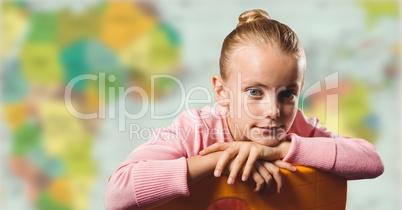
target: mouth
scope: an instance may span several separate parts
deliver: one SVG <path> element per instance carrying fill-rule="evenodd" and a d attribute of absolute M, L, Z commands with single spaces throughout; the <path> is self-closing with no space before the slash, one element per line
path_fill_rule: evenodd
<path fill-rule="evenodd" d="M 284 129 L 283 126 L 257 126 L 255 127 L 262 130 L 271 131 L 275 131 L 280 129 Z"/>

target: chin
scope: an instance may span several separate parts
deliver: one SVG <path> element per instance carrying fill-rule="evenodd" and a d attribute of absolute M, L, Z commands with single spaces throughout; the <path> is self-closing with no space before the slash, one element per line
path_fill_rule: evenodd
<path fill-rule="evenodd" d="M 278 145 L 280 141 L 280 139 L 276 138 L 266 138 L 262 139 L 258 139 L 252 140 L 252 141 L 262 145 L 272 147 Z"/>

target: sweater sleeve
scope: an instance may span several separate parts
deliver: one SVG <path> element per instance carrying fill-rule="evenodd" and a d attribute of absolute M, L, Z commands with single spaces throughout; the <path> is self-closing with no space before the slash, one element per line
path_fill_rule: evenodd
<path fill-rule="evenodd" d="M 146 143 L 146 145 L 142 145 L 130 154 L 127 158 L 112 175 L 107 186 L 104 197 L 105 208 L 109 210 L 116 209 L 143 209 L 151 207 L 172 199 L 179 196 L 185 196 L 189 195 L 187 180 L 187 169 L 186 158 L 177 151 L 168 146 L 164 146 L 159 144 L 155 145 Z"/>
<path fill-rule="evenodd" d="M 363 139 L 347 137 L 342 137 L 334 133 L 330 132 L 324 127 L 319 125 L 318 120 L 314 119 L 301 119 L 298 115 L 298 127 L 293 129 L 293 133 L 289 133 L 286 138 L 291 140 L 291 145 L 288 153 L 283 160 L 296 165 L 302 165 L 319 169 L 337 174 L 349 180 L 373 178 L 380 176 L 384 170 L 384 166 L 379 154 L 371 143 Z"/>
<path fill-rule="evenodd" d="M 189 192 L 187 180 L 187 163 L 186 158 L 192 155 L 192 151 L 196 149 L 199 142 L 194 139 L 202 138 L 201 132 L 194 132 L 194 128 L 203 129 L 200 123 L 183 115 L 179 115 L 169 127 L 155 130 L 152 138 L 135 149 L 117 169 L 112 175 L 110 179 L 104 195 L 104 202 L 106 209 L 110 210 L 119 209 L 144 209 L 156 206 L 167 201 L 180 196 L 188 196 Z"/>
<path fill-rule="evenodd" d="M 336 138 L 320 137 L 301 137 L 295 134 L 289 134 L 291 141 L 291 147 L 284 161 L 298 165 L 308 166 L 337 174 L 349 180 L 373 178 L 377 177 L 383 173 L 384 167 L 380 157 L 373 145 L 363 139 L 351 138 L 344 138 L 340 137 Z"/>

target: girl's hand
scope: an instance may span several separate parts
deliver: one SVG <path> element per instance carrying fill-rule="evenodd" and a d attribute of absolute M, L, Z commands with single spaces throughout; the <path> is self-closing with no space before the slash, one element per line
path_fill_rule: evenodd
<path fill-rule="evenodd" d="M 251 142 L 239 141 L 237 142 L 219 142 L 212 145 L 206 148 L 200 152 L 200 155 L 204 155 L 215 152 L 219 151 L 223 151 L 222 155 L 221 155 L 215 168 L 214 174 L 217 178 L 220 176 L 225 167 L 231 159 L 235 158 L 234 159 L 231 164 L 229 177 L 227 183 L 232 184 L 236 178 L 240 170 L 244 167 L 242 176 L 242 180 L 245 181 L 249 178 L 255 163 L 259 159 L 268 160 L 277 160 L 282 158 L 283 152 L 278 148 L 284 148 L 279 145 L 276 147 L 269 147 L 261 145 L 257 143 Z M 283 168 L 293 172 L 297 169 L 289 163 L 282 161 L 276 161 L 273 165 L 277 167 L 277 169 L 273 169 L 272 164 L 265 164 L 264 162 L 264 167 L 269 168 L 275 179 L 279 179 L 279 172 L 279 168 Z"/>
<path fill-rule="evenodd" d="M 281 172 L 279 168 L 282 166 L 284 167 L 288 167 L 289 163 L 279 160 L 272 162 L 265 161 L 259 160 L 261 161 L 256 161 L 254 167 L 252 168 L 250 176 L 252 179 L 256 184 L 256 186 L 254 190 L 255 192 L 264 190 L 265 183 L 268 187 L 271 185 L 273 179 L 277 184 L 277 192 L 280 193 L 282 186 L 283 185 Z M 223 172 L 225 174 L 229 174 L 232 170 L 234 164 L 234 159 L 231 159 L 228 163 Z M 240 170 L 244 171 L 244 167 Z M 229 179 L 228 182 L 229 184 Z"/>
<path fill-rule="evenodd" d="M 263 190 L 265 184 L 269 185 L 272 179 L 272 177 L 267 170 L 261 163 L 257 162 L 256 162 L 254 167 L 252 168 L 251 173 L 251 177 L 256 184 L 256 186 L 254 190 L 256 192 Z M 225 174 L 229 175 L 232 168 L 234 164 L 232 163 L 235 161 L 230 160 L 227 165 L 224 169 L 222 173 Z M 228 184 L 232 184 L 230 183 L 229 182 L 229 178 L 228 180 Z M 279 182 L 281 183 L 281 176 Z"/>
<path fill-rule="evenodd" d="M 264 179 L 266 184 L 268 185 L 268 188 L 270 186 L 273 179 L 274 179 L 277 184 L 277 192 L 280 193 L 282 188 L 282 175 L 280 169 L 280 168 L 284 168 L 291 169 L 290 171 L 295 171 L 298 169 L 297 168 L 288 163 L 281 160 L 277 160 L 273 162 L 260 160 L 255 163 L 259 173 Z"/>

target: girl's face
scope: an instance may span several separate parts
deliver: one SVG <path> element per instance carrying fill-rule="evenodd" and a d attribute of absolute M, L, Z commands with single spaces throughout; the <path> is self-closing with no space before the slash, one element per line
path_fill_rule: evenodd
<path fill-rule="evenodd" d="M 305 69 L 305 58 L 296 59 L 290 56 L 286 56 L 279 54 L 269 45 L 263 45 L 261 46 L 248 46 L 240 48 L 234 52 L 229 62 L 231 62 L 226 71 L 227 78 L 223 80 L 216 74 L 213 78 L 215 96 L 218 102 L 229 109 L 228 118 L 228 123 L 231 133 L 235 140 L 252 141 L 269 146 L 275 146 L 290 128 L 293 123 L 296 114 L 298 102 L 298 98 L 303 84 L 303 76 Z"/>

